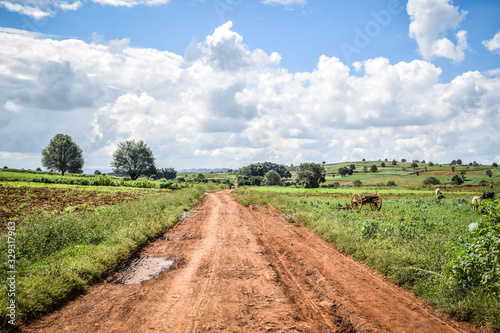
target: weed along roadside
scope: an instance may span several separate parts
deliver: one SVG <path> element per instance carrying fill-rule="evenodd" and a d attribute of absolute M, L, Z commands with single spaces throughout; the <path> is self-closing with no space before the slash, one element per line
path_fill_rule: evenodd
<path fill-rule="evenodd" d="M 335 208 L 349 206 L 350 193 L 323 193 L 315 188 L 297 193 L 292 190 L 281 189 L 281 193 L 272 188 L 268 191 L 262 187 L 258 188 L 248 187 L 233 191 L 233 197 L 245 206 L 270 204 L 279 211 L 283 212 L 283 217 L 299 226 L 306 226 L 342 251 L 365 263 L 401 286 L 410 290 L 441 310 L 460 320 L 471 321 L 496 331 L 500 330 L 500 259 L 499 254 L 500 198 L 483 202 L 482 213 L 474 212 L 468 196 L 458 193 L 454 195 L 446 193 L 444 198 L 438 199 L 433 195 L 423 196 L 415 193 L 383 194 L 383 208 L 379 211 L 365 207 L 361 209 L 349 210 Z M 469 226 L 477 224 L 478 228 L 471 232 Z"/>
<path fill-rule="evenodd" d="M 3 282 L 12 277 L 15 270 L 15 297 L 11 297 L 10 286 L 3 283 L 0 287 L 0 309 L 2 321 L 2 328 L 6 330 L 14 328 L 9 315 L 14 311 L 16 328 L 31 319 L 49 311 L 72 293 L 86 290 L 90 284 L 101 279 L 123 265 L 130 256 L 149 240 L 153 239 L 181 219 L 183 213 L 196 204 L 206 193 L 219 190 L 221 186 L 214 184 L 194 185 L 177 191 L 164 191 L 112 206 L 104 206 L 89 210 L 57 214 L 28 214 L 23 217 L 22 223 L 16 222 L 15 238 L 15 267 L 10 266 L 14 263 L 5 259 L 1 263 L 0 277 Z M 13 249 L 8 239 L 14 239 L 8 232 L 0 234 L 0 252 L 6 254 Z M 15 310 L 9 309 L 10 304 L 15 304 Z M 13 222 L 8 222 L 9 229 Z"/>

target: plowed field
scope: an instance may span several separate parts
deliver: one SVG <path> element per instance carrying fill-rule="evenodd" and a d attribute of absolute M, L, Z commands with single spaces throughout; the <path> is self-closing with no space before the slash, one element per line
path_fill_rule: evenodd
<path fill-rule="evenodd" d="M 74 211 L 89 209 L 105 205 L 113 205 L 129 200 L 136 199 L 141 195 L 136 192 L 126 191 L 115 191 L 111 192 L 73 189 L 69 188 L 45 187 L 21 187 L 7 186 L 0 184 L 0 230 L 4 230 L 7 220 L 18 217 L 28 213 L 39 212 L 47 212 Z"/>
<path fill-rule="evenodd" d="M 113 282 L 121 279 L 111 279 L 90 288 L 87 293 L 71 301 L 53 313 L 21 329 L 26 332 L 281 332 L 475 332 L 472 326 L 451 320 L 408 292 L 399 288 L 362 264 L 353 260 L 305 228 L 287 222 L 272 207 L 244 208 L 230 196 L 230 190 L 210 194 L 183 219 L 160 238 L 143 248 L 138 257 L 151 258 L 171 258 L 175 264 L 155 278 L 139 284 L 125 284 Z"/>

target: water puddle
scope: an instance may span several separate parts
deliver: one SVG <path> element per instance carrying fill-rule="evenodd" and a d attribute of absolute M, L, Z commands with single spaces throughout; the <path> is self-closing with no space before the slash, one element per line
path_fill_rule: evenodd
<path fill-rule="evenodd" d="M 116 283 L 129 284 L 138 284 L 153 279 L 157 277 L 166 270 L 173 266 L 174 260 L 170 259 L 167 257 L 140 257 L 135 259 L 123 270 L 114 277 L 112 281 Z"/>

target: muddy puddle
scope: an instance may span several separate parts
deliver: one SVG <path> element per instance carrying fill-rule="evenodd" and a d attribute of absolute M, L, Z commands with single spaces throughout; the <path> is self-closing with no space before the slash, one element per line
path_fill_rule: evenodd
<path fill-rule="evenodd" d="M 173 266 L 175 262 L 174 260 L 167 257 L 139 257 L 130 262 L 126 268 L 119 272 L 112 278 L 111 282 L 125 284 L 138 284 L 155 278 Z"/>

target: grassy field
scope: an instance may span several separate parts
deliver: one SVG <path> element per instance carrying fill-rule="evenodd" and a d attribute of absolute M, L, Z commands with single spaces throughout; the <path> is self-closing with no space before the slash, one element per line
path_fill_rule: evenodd
<path fill-rule="evenodd" d="M 464 283 L 454 273 L 458 264 L 452 264 L 459 254 L 464 252 L 464 244 L 474 238 L 468 227 L 474 223 L 485 223 L 491 219 L 473 211 L 470 201 L 471 195 L 465 192 L 445 193 L 445 198 L 437 200 L 433 192 L 427 191 L 391 190 L 382 192 L 383 206 L 380 211 L 372 211 L 369 206 L 363 206 L 361 210 L 352 210 L 338 209 L 347 206 L 353 189 L 336 190 L 326 189 L 301 189 L 254 187 L 239 189 L 233 193 L 236 199 L 244 205 L 269 203 L 277 209 L 283 212 L 286 219 L 299 225 L 307 226 L 346 253 L 352 255 L 354 259 L 363 261 L 387 277 L 459 319 L 470 320 L 484 326 L 489 326 L 496 330 L 500 330 L 500 280 L 492 288 Z M 474 262 L 486 261 L 496 263 L 491 273 L 497 280 L 500 276 L 499 254 L 500 240 L 495 232 L 497 245 L 488 245 L 490 250 L 478 249 L 478 253 L 486 252 L 494 257 L 471 257 L 464 265 L 474 266 Z M 500 228 L 500 213 L 496 222 Z"/>
<path fill-rule="evenodd" d="M 56 206 L 62 201 L 74 206 L 68 198 L 74 198 L 74 191 L 79 191 L 79 197 L 86 193 L 93 193 L 102 199 L 102 195 L 113 198 L 118 192 L 113 187 L 101 188 L 85 186 L 66 186 L 55 185 L 39 184 L 14 187 L 10 182 L 2 184 L 2 188 L 23 189 L 29 191 L 53 189 L 48 197 L 47 206 L 56 207 L 55 211 L 50 209 L 27 213 L 4 221 L 4 229 L 0 237 L 0 253 L 9 254 L 8 260 L 0 261 L 0 280 L 15 277 L 15 291 L 6 283 L 0 284 L 0 314 L 2 319 L 0 328 L 5 330 L 14 327 L 8 323 L 9 306 L 11 301 L 15 301 L 15 320 L 17 324 L 48 311 L 74 291 L 85 290 L 92 282 L 100 279 L 122 266 L 131 255 L 146 241 L 159 235 L 182 217 L 183 212 L 187 211 L 208 192 L 219 190 L 220 186 L 212 183 L 196 185 L 176 191 L 148 189 L 134 189 L 126 192 L 131 196 L 119 203 L 111 201 L 108 205 L 99 204 L 79 210 Z"/>

